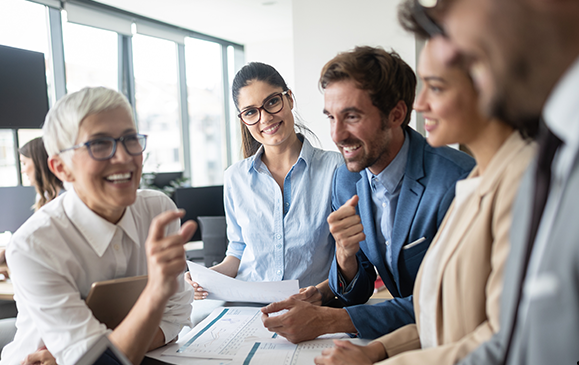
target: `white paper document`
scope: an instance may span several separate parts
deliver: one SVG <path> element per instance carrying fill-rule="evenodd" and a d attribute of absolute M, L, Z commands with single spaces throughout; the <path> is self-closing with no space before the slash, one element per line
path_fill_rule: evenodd
<path fill-rule="evenodd" d="M 315 357 L 319 356 L 324 349 L 335 347 L 332 339 L 317 339 L 297 344 L 292 344 L 286 341 L 274 340 L 264 340 L 251 343 L 247 343 L 239 350 L 230 365 L 267 365 L 271 364 L 282 365 L 292 365 L 313 364 Z M 367 344 L 367 341 L 356 339 L 349 340 L 359 345 Z"/>
<path fill-rule="evenodd" d="M 171 346 L 162 355 L 215 359 L 233 359 L 241 345 L 246 341 L 253 341 L 261 339 L 269 339 L 277 337 L 275 333 L 268 331 L 263 325 L 261 318 L 261 312 L 259 308 L 243 307 L 216 308 L 205 320 L 200 323 L 185 336 L 177 342 L 177 346 Z"/>
<path fill-rule="evenodd" d="M 283 300 L 294 294 L 299 293 L 299 284 L 298 280 L 289 280 L 273 282 L 249 282 L 237 280 L 195 263 L 187 261 L 192 280 L 200 284 L 208 293 L 207 299 L 214 299 L 235 302 L 270 303 Z"/>

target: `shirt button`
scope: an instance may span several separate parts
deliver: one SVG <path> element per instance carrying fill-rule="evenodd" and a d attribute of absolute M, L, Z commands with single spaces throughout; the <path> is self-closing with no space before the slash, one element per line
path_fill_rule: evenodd
<path fill-rule="evenodd" d="M 276 274 L 277 273 L 279 276 L 281 274 L 281 270 L 277 270 Z"/>
<path fill-rule="evenodd" d="M 382 203 L 382 207 L 385 208 L 386 208 L 387 204 L 386 203 Z"/>
<path fill-rule="evenodd" d="M 277 234 L 276 237 L 279 241 L 281 239 L 281 235 L 279 234 Z"/>
<path fill-rule="evenodd" d="M 287 202 L 285 203 L 286 207 L 289 207 L 289 202 Z"/>
<path fill-rule="evenodd" d="M 390 244 L 390 242 L 388 241 L 386 241 L 386 246 L 389 246 Z"/>
<path fill-rule="evenodd" d="M 118 251 L 120 247 L 117 243 L 116 245 L 115 243 L 114 248 L 117 252 Z"/>
<path fill-rule="evenodd" d="M 277 249 L 281 248 L 281 244 L 277 244 L 276 247 L 277 248 L 279 248 Z"/>

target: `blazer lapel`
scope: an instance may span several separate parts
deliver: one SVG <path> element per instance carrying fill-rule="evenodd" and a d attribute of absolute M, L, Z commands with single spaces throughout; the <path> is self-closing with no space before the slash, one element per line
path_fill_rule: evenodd
<path fill-rule="evenodd" d="M 419 181 L 425 175 L 423 167 L 423 160 L 425 141 L 419 134 L 410 128 L 406 128 L 410 144 L 406 166 L 398 202 L 395 218 L 393 224 L 391 237 L 393 269 L 396 281 L 399 282 L 398 273 L 398 262 L 402 248 L 406 242 L 412 223 L 425 188 Z"/>

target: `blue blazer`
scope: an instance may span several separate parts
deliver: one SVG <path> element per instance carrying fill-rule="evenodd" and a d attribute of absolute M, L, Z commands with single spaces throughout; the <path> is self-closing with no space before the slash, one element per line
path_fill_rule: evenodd
<path fill-rule="evenodd" d="M 415 322 L 412 300 L 412 292 L 418 268 L 454 197 L 456 181 L 466 177 L 475 164 L 474 160 L 466 154 L 448 147 L 436 148 L 429 146 L 421 135 L 407 126 L 406 131 L 409 138 L 409 152 L 391 235 L 393 273 L 387 267 L 385 243 L 377 241 L 372 202 L 372 192 L 365 171 L 357 172 L 349 172 L 344 164 L 335 171 L 332 188 L 332 207 L 335 211 L 356 193 L 359 197 L 357 212 L 361 218 L 366 239 L 360 243 L 360 249 L 357 254 L 358 272 L 351 284 L 351 288 L 346 294 L 340 284 L 335 256 L 329 275 L 330 288 L 343 302 L 361 338 L 376 338 L 407 324 Z M 389 291 L 395 298 L 376 305 L 363 305 L 372 295 L 376 278 L 375 267 Z M 403 247 L 423 237 L 424 241 L 407 249 Z"/>

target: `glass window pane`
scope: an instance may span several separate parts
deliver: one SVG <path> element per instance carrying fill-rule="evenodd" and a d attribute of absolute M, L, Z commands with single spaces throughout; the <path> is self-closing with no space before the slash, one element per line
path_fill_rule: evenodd
<path fill-rule="evenodd" d="M 74 92 L 88 86 L 103 86 L 117 90 L 118 88 L 118 37 L 117 33 L 111 31 L 65 22 L 63 22 L 63 31 L 67 92 Z"/>
<path fill-rule="evenodd" d="M 177 52 L 175 43 L 170 41 L 142 35 L 134 35 L 133 40 L 133 56 L 135 83 L 136 112 L 140 133 L 149 135 L 145 152 L 144 172 L 170 172 L 183 171 L 181 155 L 180 119 L 177 75 Z"/>
<path fill-rule="evenodd" d="M 0 186 L 16 186 L 18 182 L 16 170 L 16 161 L 14 151 L 14 139 L 12 130 L 0 129 Z"/>
<path fill-rule="evenodd" d="M 188 105 L 190 124 L 190 135 L 192 174 L 191 186 L 199 186 L 218 185 L 223 183 L 223 172 L 226 160 L 226 146 L 224 132 L 223 70 L 222 66 L 221 45 L 211 42 L 186 37 L 185 44 L 186 67 L 187 73 Z"/>

